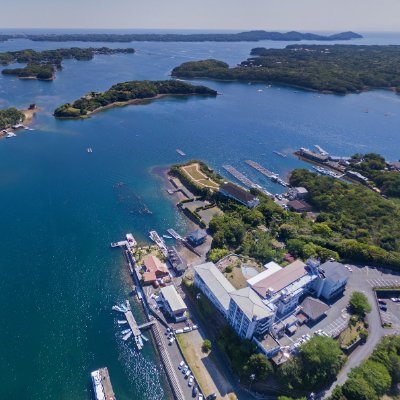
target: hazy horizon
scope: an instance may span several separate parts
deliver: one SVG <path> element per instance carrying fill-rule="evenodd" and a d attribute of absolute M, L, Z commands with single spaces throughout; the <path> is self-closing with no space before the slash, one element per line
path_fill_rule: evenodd
<path fill-rule="evenodd" d="M 146 0 L 145 4 L 136 0 L 115 0 L 112 4 L 107 0 L 42 0 L 5 0 L 0 15 L 0 30 L 5 29 L 23 30 L 28 29 L 84 29 L 88 30 L 105 29 L 176 30 L 226 30 L 235 31 L 263 29 L 269 31 L 287 31 L 330 32 L 347 31 L 378 32 L 393 32 L 400 31 L 400 23 L 398 19 L 400 12 L 400 2 L 396 0 L 338 0 L 334 2 L 327 0 L 249 0 L 245 3 L 241 0 L 204 0 L 200 2 L 189 0 L 171 0 L 167 2 L 160 0 Z"/>

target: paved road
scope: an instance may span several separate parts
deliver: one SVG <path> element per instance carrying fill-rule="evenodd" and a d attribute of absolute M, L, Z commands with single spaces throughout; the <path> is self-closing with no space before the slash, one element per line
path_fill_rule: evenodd
<path fill-rule="evenodd" d="M 336 380 L 324 394 L 324 398 L 328 397 L 336 386 L 344 384 L 351 369 L 361 364 L 360 363 L 371 355 L 375 347 L 384 335 L 393 334 L 397 332 L 393 329 L 385 329 L 381 327 L 381 322 L 379 312 L 372 287 L 380 281 L 391 282 L 396 282 L 400 277 L 388 274 L 384 274 L 379 271 L 365 267 L 360 268 L 352 265 L 353 274 L 349 281 L 347 290 L 355 291 L 355 290 L 363 292 L 367 296 L 372 307 L 372 312 L 368 314 L 369 328 L 369 334 L 367 342 L 363 345 L 358 347 L 349 357 L 347 362 L 338 375 Z"/>

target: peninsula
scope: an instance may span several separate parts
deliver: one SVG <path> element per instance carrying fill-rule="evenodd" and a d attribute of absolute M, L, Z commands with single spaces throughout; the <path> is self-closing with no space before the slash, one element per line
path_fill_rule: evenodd
<path fill-rule="evenodd" d="M 66 59 L 73 59 L 81 61 L 87 61 L 93 59 L 95 55 L 108 55 L 120 53 L 132 54 L 136 51 L 132 48 L 120 49 L 114 49 L 103 47 L 101 48 L 76 48 L 48 50 L 38 52 L 30 49 L 12 52 L 4 52 L 0 53 L 0 64 L 4 66 L 14 63 L 25 63 L 27 66 L 20 68 L 7 68 L 2 70 L 2 74 L 7 75 L 15 75 L 20 78 L 25 79 L 54 80 L 56 69 L 62 69 L 62 61 Z"/>
<path fill-rule="evenodd" d="M 149 100 L 156 99 L 166 96 L 183 96 L 191 95 L 214 96 L 218 95 L 216 91 L 204 86 L 197 86 L 183 82 L 174 80 L 156 81 L 147 81 L 132 81 L 115 84 L 108 90 L 102 93 L 91 92 L 91 93 L 82 97 L 71 104 L 67 103 L 57 108 L 54 112 L 54 116 L 58 118 L 70 118 L 75 119 L 84 118 L 95 112 L 112 107 L 130 104 L 137 104 Z"/>
<path fill-rule="evenodd" d="M 400 93 L 400 46 L 396 45 L 385 46 L 375 45 L 368 46 L 348 45 L 290 45 L 283 49 L 274 49 L 258 48 L 252 49 L 251 54 L 253 56 L 235 67 L 230 68 L 228 64 L 213 59 L 183 63 L 172 70 L 172 76 L 183 78 L 205 78 L 232 81 L 278 83 L 322 92 L 340 94 L 352 93 L 381 88 L 390 89 Z"/>
<path fill-rule="evenodd" d="M 25 119 L 25 114 L 17 109 L 13 107 L 12 108 L 4 109 L 5 110 L 0 110 L 0 131 L 5 130 L 24 121 Z"/>
<path fill-rule="evenodd" d="M 167 42 L 202 42 L 206 41 L 221 42 L 231 42 L 254 41 L 270 40 L 277 41 L 295 41 L 308 40 L 331 41 L 359 39 L 364 36 L 350 31 L 329 35 L 322 35 L 311 33 L 304 33 L 293 31 L 283 33 L 281 32 L 270 32 L 263 30 L 254 30 L 236 33 L 202 33 L 178 34 L 130 33 L 125 34 L 107 33 L 97 33 L 73 34 L 69 33 L 51 34 L 24 34 L 4 35 L 0 36 L 0 40 L 5 40 L 22 38 L 34 41 L 68 42 L 68 41 L 97 42 L 129 42 L 138 41 Z"/>

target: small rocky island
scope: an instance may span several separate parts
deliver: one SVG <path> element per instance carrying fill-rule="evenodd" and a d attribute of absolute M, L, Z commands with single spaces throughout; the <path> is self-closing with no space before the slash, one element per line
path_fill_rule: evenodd
<path fill-rule="evenodd" d="M 21 68 L 6 68 L 2 70 L 2 74 L 7 75 L 14 75 L 22 79 L 28 79 L 51 80 L 55 79 L 55 72 L 62 69 L 62 61 L 66 59 L 73 59 L 81 61 L 87 61 L 93 59 L 95 55 L 108 55 L 120 53 L 132 54 L 136 51 L 132 48 L 120 49 L 114 49 L 104 47 L 100 48 L 75 48 L 65 49 L 47 50 L 38 52 L 30 49 L 12 52 L 4 52 L 0 53 L 0 64 L 4 66 L 14 63 L 23 63 L 27 65 Z"/>
<path fill-rule="evenodd" d="M 232 81 L 259 82 L 283 84 L 316 91 L 339 94 L 354 93 L 367 90 L 387 88 L 400 93 L 400 46 L 396 45 L 385 46 L 381 45 L 362 46 L 356 45 L 307 45 L 290 45 L 283 49 L 254 48 L 251 52 L 252 57 L 234 67 L 230 67 L 227 63 L 213 59 L 189 62 L 184 63 L 173 69 L 172 76 L 183 78 L 205 78 Z"/>
<path fill-rule="evenodd" d="M 147 100 L 157 99 L 166 96 L 186 96 L 190 95 L 213 96 L 217 95 L 216 91 L 204 86 L 197 86 L 177 80 L 151 81 L 132 81 L 115 84 L 108 90 L 102 93 L 92 92 L 71 103 L 67 103 L 57 108 L 54 112 L 54 116 L 58 118 L 64 118 L 75 119 L 84 118 L 95 112 L 108 108 L 130 104 L 137 104 Z"/>

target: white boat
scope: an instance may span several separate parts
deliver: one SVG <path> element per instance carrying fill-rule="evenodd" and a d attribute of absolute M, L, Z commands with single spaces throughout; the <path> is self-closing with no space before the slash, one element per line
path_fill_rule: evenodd
<path fill-rule="evenodd" d="M 169 239 L 173 239 L 173 237 L 168 235 L 163 235 L 162 234 L 163 238 Z"/>
<path fill-rule="evenodd" d="M 129 339 L 132 335 L 133 334 L 131 330 L 130 332 L 126 333 L 123 337 L 122 339 L 125 341 Z"/>
<path fill-rule="evenodd" d="M 17 135 L 13 132 L 9 132 L 4 136 L 7 138 L 16 137 Z"/>
<path fill-rule="evenodd" d="M 176 151 L 179 155 L 184 156 L 186 156 L 186 152 L 185 154 L 181 149 L 176 149 Z"/>
<path fill-rule="evenodd" d="M 132 331 L 131 330 L 130 327 L 129 329 L 126 329 L 120 332 L 124 335 L 127 334 L 127 333 Z"/>
<path fill-rule="evenodd" d="M 127 324 L 127 321 L 125 320 L 117 320 L 117 323 L 120 325 Z"/>
<path fill-rule="evenodd" d="M 127 307 L 123 304 L 119 305 L 116 305 L 112 307 L 112 310 L 125 313 L 128 310 Z"/>

